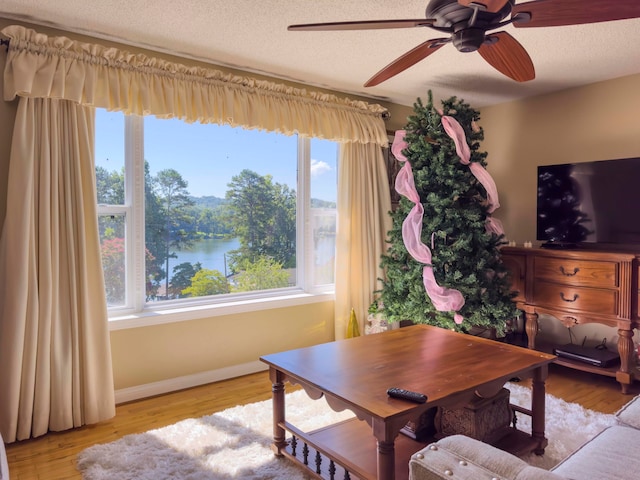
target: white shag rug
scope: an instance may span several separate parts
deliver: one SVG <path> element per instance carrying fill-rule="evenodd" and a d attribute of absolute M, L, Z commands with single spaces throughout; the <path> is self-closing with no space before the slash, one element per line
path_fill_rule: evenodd
<path fill-rule="evenodd" d="M 92 446 L 79 454 L 77 465 L 85 480 L 220 480 L 232 479 L 255 480 L 299 480 L 308 478 L 300 469 L 290 464 L 289 460 L 276 458 L 270 448 L 273 432 L 271 399 L 233 408 L 200 418 L 181 421 L 176 424 L 139 434 L 129 435 L 111 443 Z M 566 456 L 606 427 L 615 423 L 615 417 L 585 409 L 547 394 L 546 403 L 546 437 L 550 440 L 543 456 L 530 455 L 523 458 L 530 464 L 547 469 L 551 468 Z M 287 394 L 286 404 L 287 420 L 304 431 L 327 425 L 354 416 L 348 411 L 337 413 L 332 411 L 323 399 L 314 402 L 302 390 Z M 530 407 L 530 389 L 510 382 L 511 403 Z M 518 413 L 518 425 L 521 430 L 530 431 L 529 417 Z"/>

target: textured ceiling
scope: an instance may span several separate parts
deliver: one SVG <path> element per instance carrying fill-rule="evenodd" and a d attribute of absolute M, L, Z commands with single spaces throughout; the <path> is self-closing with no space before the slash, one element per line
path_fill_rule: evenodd
<path fill-rule="evenodd" d="M 428 28 L 319 32 L 289 32 L 286 28 L 289 24 L 362 20 L 424 18 L 427 1 L 353 0 L 99 0 L 0 0 L 0 16 L 27 21 L 166 52 L 340 91 L 410 105 L 419 97 L 425 98 L 430 88 L 437 99 L 457 95 L 477 108 L 637 73 L 640 73 L 640 20 L 628 20 L 580 26 L 520 29 L 505 27 L 528 51 L 536 67 L 536 80 L 518 84 L 492 69 L 477 53 L 460 53 L 451 45 L 446 45 L 433 55 L 393 78 L 375 87 L 367 88 L 362 86 L 372 75 L 402 54 L 428 39 L 443 35 Z"/>

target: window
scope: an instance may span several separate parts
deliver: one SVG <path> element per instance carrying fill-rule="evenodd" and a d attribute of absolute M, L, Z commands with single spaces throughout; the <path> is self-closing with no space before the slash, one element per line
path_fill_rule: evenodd
<path fill-rule="evenodd" d="M 96 179 L 100 237 L 107 299 L 111 316 L 166 307 L 236 301 L 292 293 L 329 291 L 334 284 L 338 143 L 318 139 L 306 139 L 269 132 L 208 124 L 189 124 L 180 120 L 130 116 L 98 109 L 96 115 Z"/>

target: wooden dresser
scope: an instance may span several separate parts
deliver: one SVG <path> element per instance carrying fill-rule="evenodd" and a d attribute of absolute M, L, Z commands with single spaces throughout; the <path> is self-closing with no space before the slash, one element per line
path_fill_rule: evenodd
<path fill-rule="evenodd" d="M 518 292 L 515 302 L 525 315 L 525 327 L 529 348 L 550 351 L 554 346 L 536 342 L 539 314 L 546 314 L 556 318 L 568 328 L 579 324 L 596 323 L 616 327 L 618 336 L 617 348 L 621 359 L 620 364 L 610 368 L 604 368 L 559 357 L 555 363 L 582 370 L 615 377 L 621 385 L 623 393 L 628 393 L 629 386 L 634 380 L 635 364 L 633 342 L 634 329 L 640 325 L 638 314 L 638 280 L 640 265 L 640 252 L 636 253 L 578 249 L 558 249 L 502 247 L 503 262 L 510 271 L 513 289 Z"/>

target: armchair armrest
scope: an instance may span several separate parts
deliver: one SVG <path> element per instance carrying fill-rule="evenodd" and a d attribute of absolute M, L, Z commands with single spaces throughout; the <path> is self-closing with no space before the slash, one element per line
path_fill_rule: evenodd
<path fill-rule="evenodd" d="M 0 434 L 0 480 L 9 480 L 8 464 L 6 455 L 5 446 L 4 442 Z"/>
<path fill-rule="evenodd" d="M 636 396 L 616 412 L 616 419 L 618 423 L 632 427 L 636 429 L 640 429 L 640 395 Z"/>
<path fill-rule="evenodd" d="M 565 478 L 548 471 L 535 467 L 530 466 L 525 462 L 517 457 L 477 440 L 461 435 L 453 435 L 442 439 L 435 443 L 429 445 L 411 457 L 409 480 L 439 480 L 443 479 L 452 480 L 565 480 Z"/>

